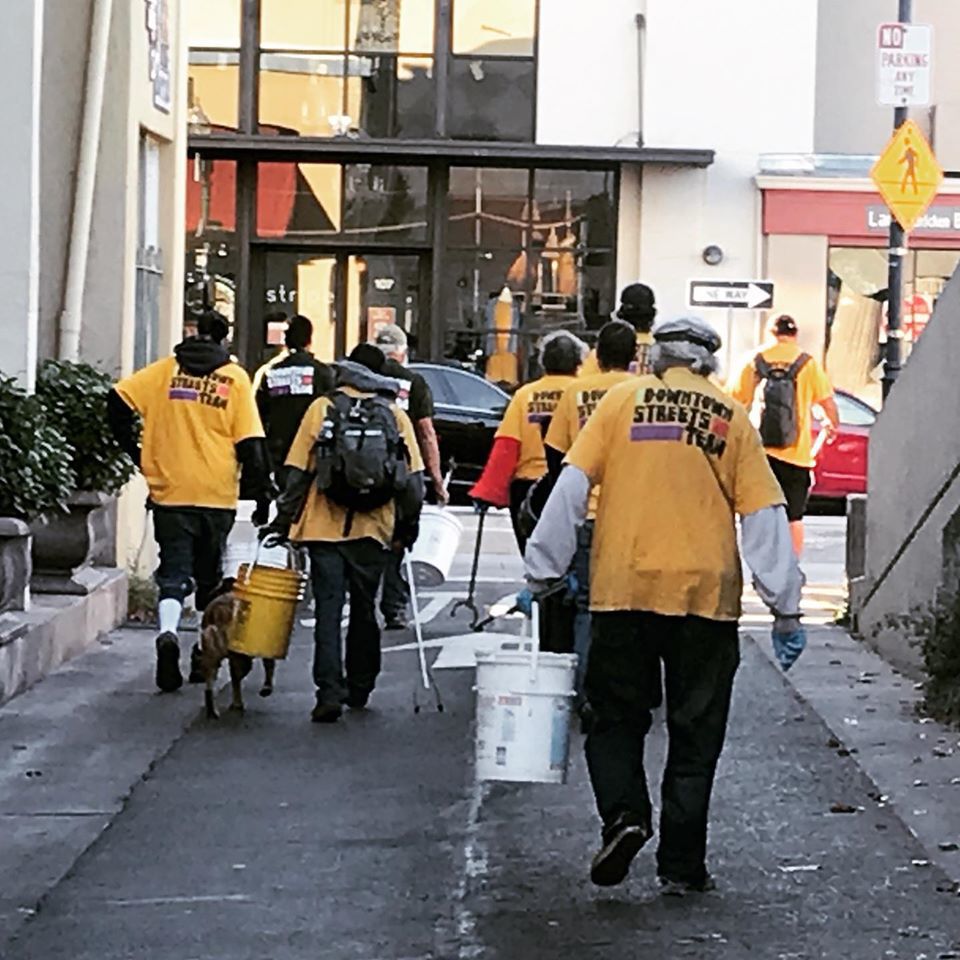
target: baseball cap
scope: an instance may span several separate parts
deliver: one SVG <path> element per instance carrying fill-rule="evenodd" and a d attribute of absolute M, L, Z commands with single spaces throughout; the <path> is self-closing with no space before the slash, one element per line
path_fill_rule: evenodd
<path fill-rule="evenodd" d="M 620 298 L 621 307 L 626 312 L 642 310 L 649 310 L 655 306 L 655 298 L 652 289 L 645 284 L 637 282 L 628 285 L 622 290 Z"/>
<path fill-rule="evenodd" d="M 706 322 L 696 316 L 684 316 L 662 323 L 652 332 L 656 342 L 664 343 L 671 342 L 689 342 L 706 349 L 711 353 L 716 353 L 722 345 L 722 340 L 716 331 Z"/>
<path fill-rule="evenodd" d="M 798 332 L 798 328 L 796 322 L 793 317 L 784 314 L 777 317 L 773 322 L 772 329 L 775 334 L 783 336 L 795 336 Z"/>
<path fill-rule="evenodd" d="M 408 342 L 406 333 L 402 327 L 391 323 L 380 328 L 376 334 L 375 343 L 379 347 L 394 350 L 399 350 L 407 348 Z"/>

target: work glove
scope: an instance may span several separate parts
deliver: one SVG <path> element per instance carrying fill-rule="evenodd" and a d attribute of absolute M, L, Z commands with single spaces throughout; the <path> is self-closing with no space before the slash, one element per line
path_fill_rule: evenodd
<path fill-rule="evenodd" d="M 281 546 L 286 544 L 289 539 L 290 524 L 278 517 L 270 523 L 261 526 L 257 532 L 258 539 L 265 547 L 270 548 Z"/>
<path fill-rule="evenodd" d="M 519 612 L 523 613 L 527 618 L 532 618 L 533 606 L 535 599 L 534 595 L 529 587 L 525 587 L 516 595 L 515 604 L 515 609 Z"/>
<path fill-rule="evenodd" d="M 776 615 L 771 634 L 774 652 L 782 668 L 785 672 L 790 669 L 799 657 L 807 645 L 806 631 L 802 625 L 799 616 L 788 617 Z"/>
<path fill-rule="evenodd" d="M 473 501 L 474 512 L 478 514 L 485 513 L 491 506 L 488 502 L 475 498 Z"/>
<path fill-rule="evenodd" d="M 268 524 L 271 501 L 269 497 L 261 497 L 258 501 L 252 515 L 251 520 L 252 524 L 257 527 L 262 527 Z"/>

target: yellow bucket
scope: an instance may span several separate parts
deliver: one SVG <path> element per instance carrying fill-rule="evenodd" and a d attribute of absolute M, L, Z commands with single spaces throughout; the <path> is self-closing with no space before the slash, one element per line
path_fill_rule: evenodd
<path fill-rule="evenodd" d="M 259 658 L 284 659 L 287 654 L 298 602 L 303 598 L 307 578 L 303 572 L 254 564 L 252 571 L 247 563 L 240 566 L 233 590 L 237 601 L 229 635 L 228 646 L 231 651 Z"/>

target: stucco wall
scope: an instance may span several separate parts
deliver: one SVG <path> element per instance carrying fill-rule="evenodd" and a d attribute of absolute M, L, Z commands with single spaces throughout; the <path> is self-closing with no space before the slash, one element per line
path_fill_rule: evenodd
<path fill-rule="evenodd" d="M 735 5 L 699 0 L 678 4 L 669 0 L 649 0 L 644 113 L 645 142 L 652 146 L 691 146 L 713 148 L 717 153 L 715 164 L 704 170 L 651 166 L 644 169 L 642 197 L 640 275 L 655 287 L 663 318 L 685 311 L 689 279 L 762 278 L 764 270 L 760 233 L 760 197 L 754 181 L 761 152 L 809 151 L 812 147 L 814 116 L 812 80 L 815 66 L 816 0 L 794 3 L 789 18 L 766 0 L 743 0 Z M 763 318 L 758 311 L 698 310 L 724 337 L 723 364 L 728 371 L 745 351 L 754 348 Z M 712 243 L 724 249 L 724 262 L 713 268 L 702 261 L 702 250 Z"/>
<path fill-rule="evenodd" d="M 871 433 L 867 512 L 866 561 L 866 590 L 874 584 L 960 460 L 960 392 L 955 384 L 960 363 L 960 342 L 955 333 L 960 320 L 960 271 L 954 275 L 937 302 L 932 318 L 912 354 Z M 917 664 L 917 653 L 902 630 L 891 629 L 883 624 L 889 615 L 902 613 L 933 602 L 942 577 L 942 530 L 960 504 L 960 481 L 956 481 L 920 528 L 918 534 L 867 605 L 857 612 L 861 632 L 874 640 L 883 654 L 896 663 Z"/>
<path fill-rule="evenodd" d="M 591 4 L 587 16 L 583 0 L 541 0 L 537 100 L 537 143 L 610 146 L 622 143 L 636 145 L 639 128 L 638 105 L 638 32 L 635 17 L 647 4 L 641 0 L 606 0 Z"/>
<path fill-rule="evenodd" d="M 0 220 L 4 226 L 0 238 L 0 283 L 4 292 L 3 310 L 0 314 L 0 374 L 16 377 L 26 388 L 32 388 L 37 352 L 39 265 L 40 104 L 36 82 L 41 66 L 42 32 L 42 8 L 34 4 L 17 3 L 5 11 L 4 28 L 0 38 L 0 85 L 5 97 L 3 112 L 5 131 L 12 147 L 0 153 Z"/>

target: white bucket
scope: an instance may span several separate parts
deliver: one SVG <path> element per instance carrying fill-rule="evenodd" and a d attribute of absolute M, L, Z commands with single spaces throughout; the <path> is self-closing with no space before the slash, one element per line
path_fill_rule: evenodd
<path fill-rule="evenodd" d="M 517 782 L 565 783 L 568 769 L 571 712 L 577 656 L 570 654 L 539 653 L 537 640 L 536 616 L 533 625 L 533 653 L 496 651 L 477 653 L 476 779 Z"/>
<path fill-rule="evenodd" d="M 289 554 L 286 546 L 268 547 L 261 547 L 258 555 L 256 541 L 240 541 L 228 540 L 223 557 L 223 576 L 236 578 L 239 574 L 240 565 L 245 563 L 252 564 L 256 556 L 258 565 L 268 566 L 284 569 L 289 568 Z"/>
<path fill-rule="evenodd" d="M 463 530 L 462 522 L 452 512 L 436 506 L 428 505 L 422 508 L 419 536 L 410 553 L 416 585 L 424 587 L 435 587 L 440 585 L 447 579 L 458 549 Z"/>

